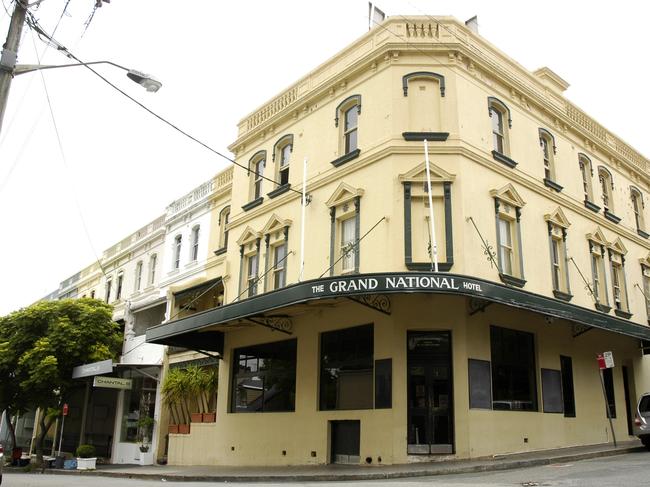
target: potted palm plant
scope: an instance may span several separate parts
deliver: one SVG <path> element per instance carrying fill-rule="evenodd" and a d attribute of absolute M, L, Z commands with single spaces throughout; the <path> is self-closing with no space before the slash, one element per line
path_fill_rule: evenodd
<path fill-rule="evenodd" d="M 169 426 L 169 433 L 189 433 L 189 423 L 188 392 L 187 381 L 185 373 L 180 369 L 169 369 L 163 385 L 162 392 L 164 401 L 170 412 L 171 422 Z"/>

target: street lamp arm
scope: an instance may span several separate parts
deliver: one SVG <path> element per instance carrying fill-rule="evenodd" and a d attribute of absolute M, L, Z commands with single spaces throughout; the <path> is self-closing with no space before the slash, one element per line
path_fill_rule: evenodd
<path fill-rule="evenodd" d="M 149 92 L 156 92 L 162 87 L 162 83 L 153 77 L 149 75 L 133 69 L 130 69 L 110 61 L 93 61 L 95 62 L 75 63 L 56 65 L 33 65 L 29 64 L 21 65 L 16 65 L 13 70 L 13 76 L 41 70 L 70 67 L 83 66 L 87 66 L 99 64 L 108 64 L 123 70 L 127 72 L 127 76 L 128 78 L 144 87 Z"/>
<path fill-rule="evenodd" d="M 113 66 L 117 67 L 128 72 L 132 70 L 117 64 L 110 61 L 93 61 L 95 62 L 79 63 L 75 63 L 56 65 L 34 65 L 32 64 L 16 65 L 13 72 L 15 76 L 23 74 L 40 70 L 60 68 L 79 66 L 85 66 L 99 64 L 109 64 Z"/>

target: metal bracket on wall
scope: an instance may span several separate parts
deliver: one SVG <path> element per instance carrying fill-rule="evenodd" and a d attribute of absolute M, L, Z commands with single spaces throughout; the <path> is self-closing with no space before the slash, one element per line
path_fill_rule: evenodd
<path fill-rule="evenodd" d="M 291 320 L 288 316 L 260 316 L 256 317 L 247 317 L 246 320 L 258 325 L 266 327 L 270 329 L 284 333 L 289 335 L 293 334 L 293 324 Z"/>
<path fill-rule="evenodd" d="M 593 328 L 587 325 L 582 324 L 578 323 L 572 323 L 571 328 L 572 326 L 572 332 L 573 338 L 576 338 L 581 335 L 593 329 Z"/>
<path fill-rule="evenodd" d="M 493 302 L 484 300 L 479 298 L 470 298 L 468 303 L 469 309 L 469 315 L 472 316 L 479 312 L 484 312 L 487 307 L 493 304 Z"/>
<path fill-rule="evenodd" d="M 206 356 L 210 358 L 218 360 L 222 360 L 223 358 L 222 356 L 218 355 L 214 355 L 202 350 L 194 349 L 193 350 L 193 351 Z"/>
<path fill-rule="evenodd" d="M 371 294 L 369 295 L 347 296 L 348 299 L 387 315 L 391 315 L 391 304 L 390 300 L 387 296 L 379 294 Z"/>

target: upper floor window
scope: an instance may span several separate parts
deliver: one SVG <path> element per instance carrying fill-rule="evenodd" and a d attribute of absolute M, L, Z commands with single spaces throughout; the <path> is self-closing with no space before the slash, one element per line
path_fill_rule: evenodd
<path fill-rule="evenodd" d="M 249 172 L 250 178 L 249 195 L 250 203 L 242 207 L 247 210 L 261 203 L 263 198 L 262 194 L 264 177 L 264 172 L 266 164 L 266 150 L 261 150 L 254 154 L 249 161 Z"/>
<path fill-rule="evenodd" d="M 274 214 L 267 223 L 262 231 L 265 238 L 266 253 L 265 268 L 265 281 L 264 286 L 266 291 L 278 289 L 284 287 L 287 281 L 287 258 L 289 254 L 288 245 L 289 228 L 291 224 L 291 220 L 283 220 Z"/>
<path fill-rule="evenodd" d="M 585 154 L 579 154 L 579 167 L 581 175 L 583 193 L 585 206 L 593 211 L 598 212 L 601 208 L 594 203 L 592 184 L 593 170 L 591 161 Z"/>
<path fill-rule="evenodd" d="M 293 152 L 293 134 L 288 134 L 279 139 L 274 146 L 273 159 L 275 162 L 275 180 L 279 188 L 289 183 L 289 166 L 292 152 Z"/>
<path fill-rule="evenodd" d="M 650 321 L 650 255 L 644 259 L 641 260 L 641 269 L 643 288 L 643 292 L 646 309 L 646 316 L 649 323 Z"/>
<path fill-rule="evenodd" d="M 512 126 L 512 122 L 509 108 L 502 102 L 494 97 L 488 97 L 488 103 L 489 115 L 491 119 L 493 156 L 496 160 L 510 167 L 514 167 L 518 164 L 510 158 L 509 130 Z"/>
<path fill-rule="evenodd" d="M 148 281 L 149 285 L 153 285 L 155 281 L 155 277 L 157 260 L 157 254 L 153 254 L 150 256 L 149 263 L 149 274 Z"/>
<path fill-rule="evenodd" d="M 607 243 L 600 229 L 597 229 L 594 233 L 586 235 L 588 240 L 592 274 L 592 292 L 596 308 L 601 311 L 606 312 L 610 311 L 607 289 L 607 280 L 605 272 L 605 267 L 604 260 Z"/>
<path fill-rule="evenodd" d="M 227 226 L 229 222 L 230 206 L 225 206 L 219 214 L 218 225 L 219 223 L 219 237 L 218 244 L 219 248 L 215 253 L 219 255 L 225 252 L 227 248 L 228 240 L 228 231 Z"/>
<path fill-rule="evenodd" d="M 359 245 L 360 223 L 360 200 L 364 190 L 354 188 L 342 182 L 326 204 L 330 209 L 331 224 L 330 245 L 330 275 L 337 273 L 344 273 L 359 272 L 359 262 L 360 252 Z"/>
<path fill-rule="evenodd" d="M 105 289 L 105 302 L 108 303 L 110 302 L 111 291 L 112 285 L 112 278 L 108 278 L 110 279 L 107 279 Z"/>
<path fill-rule="evenodd" d="M 425 139 L 431 141 L 445 141 L 450 133 L 441 131 L 442 104 L 445 96 L 445 77 L 437 73 L 426 71 L 415 71 L 402 76 L 402 86 L 404 97 L 408 97 L 408 116 L 406 120 L 406 131 L 401 134 L 406 141 L 421 141 Z"/>
<path fill-rule="evenodd" d="M 619 237 L 614 242 L 610 244 L 608 249 L 611 268 L 612 283 L 612 287 L 614 302 L 615 313 L 620 317 L 630 318 L 628 298 L 624 266 L 625 266 L 625 255 L 627 251 Z"/>
<path fill-rule="evenodd" d="M 135 274 L 135 282 L 134 291 L 138 292 L 141 288 L 142 280 L 143 262 L 142 261 L 138 261 L 136 265 Z"/>
<path fill-rule="evenodd" d="M 341 102 L 336 108 L 335 121 L 335 126 L 339 128 L 339 152 L 342 156 L 330 163 L 337 167 L 359 156 L 360 151 L 358 147 L 358 126 L 359 116 L 361 112 L 361 95 L 352 95 Z"/>
<path fill-rule="evenodd" d="M 252 230 L 248 226 L 238 241 L 240 248 L 240 255 L 241 259 L 240 264 L 239 295 L 245 294 L 250 298 L 258 293 L 260 246 L 261 234 Z"/>
<path fill-rule="evenodd" d="M 567 229 L 570 224 L 566 218 L 563 211 L 559 207 L 551 214 L 543 216 L 548 225 L 549 244 L 551 263 L 551 272 L 554 297 L 568 301 L 571 299 L 568 268 L 567 264 L 568 259 L 566 243 Z"/>
<path fill-rule="evenodd" d="M 557 191 L 561 191 L 562 187 L 555 182 L 557 178 L 556 174 L 555 159 L 556 149 L 554 137 L 550 132 L 542 128 L 538 128 L 541 151 L 543 159 L 544 179 L 544 184 L 549 187 Z"/>
<path fill-rule="evenodd" d="M 494 190 L 490 192 L 495 202 L 497 254 L 500 273 L 500 278 L 504 283 L 520 287 L 525 285 L 523 264 L 520 222 L 521 210 L 525 203 L 510 183 L 499 190 Z"/>
<path fill-rule="evenodd" d="M 180 260 L 182 244 L 182 235 L 177 235 L 174 240 L 173 253 L 173 269 L 179 269 L 180 265 Z"/>
<path fill-rule="evenodd" d="M 200 227 L 201 226 L 197 225 L 192 228 L 191 237 L 191 247 L 190 252 L 191 250 L 190 260 L 195 262 L 198 258 L 199 240 L 200 231 Z"/>
<path fill-rule="evenodd" d="M 287 246 L 287 241 L 272 247 L 273 251 L 273 289 L 278 289 L 284 287 L 286 284 L 286 268 Z"/>
<path fill-rule="evenodd" d="M 637 231 L 641 236 L 648 237 L 648 235 L 645 231 L 644 206 L 644 202 L 643 197 L 641 193 L 638 189 L 634 187 L 630 187 L 630 195 L 635 221 Z"/>
<path fill-rule="evenodd" d="M 601 190 L 601 196 L 604 210 L 613 211 L 613 201 L 612 194 L 613 184 L 612 179 L 610 173 L 603 168 L 600 168 L 598 172 L 599 181 Z"/>
<path fill-rule="evenodd" d="M 116 296 L 116 300 L 120 300 L 121 298 L 122 291 L 123 285 L 123 276 L 124 278 L 123 272 L 119 272 L 117 277 Z"/>

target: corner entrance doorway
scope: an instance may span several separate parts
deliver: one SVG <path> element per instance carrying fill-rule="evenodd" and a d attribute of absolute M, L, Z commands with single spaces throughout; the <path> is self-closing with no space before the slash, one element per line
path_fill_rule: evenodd
<path fill-rule="evenodd" d="M 408 332 L 407 337 L 408 437 L 407 454 L 450 454 L 454 451 L 453 428 L 453 398 L 451 365 L 451 333 L 447 331 L 431 331 L 427 332 Z"/>

